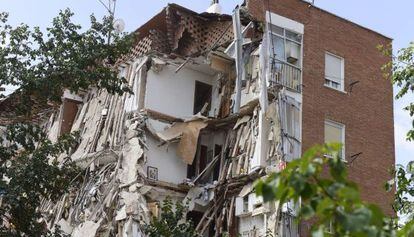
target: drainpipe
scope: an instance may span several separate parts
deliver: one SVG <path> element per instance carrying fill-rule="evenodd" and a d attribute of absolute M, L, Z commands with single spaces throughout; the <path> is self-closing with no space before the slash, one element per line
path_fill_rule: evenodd
<path fill-rule="evenodd" d="M 235 101 L 233 109 L 233 113 L 239 113 L 240 109 L 241 93 L 241 87 L 243 76 L 243 72 L 244 66 L 243 68 L 242 49 L 242 45 L 243 41 L 241 31 L 240 14 L 240 10 L 238 6 L 237 6 L 233 13 L 233 28 L 235 41 L 235 49 L 236 71 L 236 75 L 237 75 L 236 79 L 235 92 L 236 92 L 235 97 Z"/>

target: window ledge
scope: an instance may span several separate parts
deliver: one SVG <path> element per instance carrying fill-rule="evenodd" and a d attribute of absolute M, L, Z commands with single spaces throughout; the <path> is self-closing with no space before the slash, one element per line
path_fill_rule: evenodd
<path fill-rule="evenodd" d="M 324 84 L 324 87 L 329 89 L 334 90 L 338 92 L 340 92 L 344 94 L 349 94 L 345 91 L 340 89 L 337 89 L 335 88 Z"/>
<path fill-rule="evenodd" d="M 325 158 L 333 159 L 333 156 L 325 154 L 325 155 L 322 156 Z M 348 161 L 344 158 L 340 158 L 340 159 L 343 163 L 348 164 Z"/>

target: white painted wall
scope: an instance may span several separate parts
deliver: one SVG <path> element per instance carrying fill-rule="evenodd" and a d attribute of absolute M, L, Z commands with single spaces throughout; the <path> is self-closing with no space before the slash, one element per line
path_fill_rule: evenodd
<path fill-rule="evenodd" d="M 159 147 L 159 142 L 154 139 L 151 135 L 147 135 L 147 144 L 148 148 L 147 155 L 147 161 L 145 167 L 145 172 L 147 172 L 147 166 L 150 166 L 158 168 L 158 180 L 175 184 L 181 184 L 187 176 L 187 166 L 182 160 L 176 153 L 178 143 L 171 144 L 167 147 L 166 145 Z"/>
<path fill-rule="evenodd" d="M 261 214 L 256 216 L 252 216 L 240 217 L 239 220 L 239 234 L 244 237 L 251 236 L 264 236 L 266 235 L 265 224 L 265 215 Z"/>
<path fill-rule="evenodd" d="M 167 64 L 159 73 L 149 70 L 147 76 L 147 82 L 145 104 L 145 108 L 151 109 L 172 116 L 182 118 L 190 118 L 193 114 L 195 82 L 196 80 L 207 84 L 213 85 L 213 83 L 216 78 L 212 76 L 190 69 L 187 67 L 182 68 L 178 73 L 175 74 L 176 66 L 170 65 Z"/>
<path fill-rule="evenodd" d="M 301 23 L 288 18 L 282 16 L 272 12 L 266 11 L 266 21 L 273 24 L 284 28 L 301 34 L 304 34 L 304 25 Z"/>

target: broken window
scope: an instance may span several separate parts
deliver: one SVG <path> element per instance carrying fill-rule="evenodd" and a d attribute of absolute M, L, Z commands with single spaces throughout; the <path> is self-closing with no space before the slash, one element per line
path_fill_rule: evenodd
<path fill-rule="evenodd" d="M 208 151 L 208 147 L 203 145 L 201 145 L 198 150 L 196 156 L 196 157 L 191 165 L 188 166 L 187 178 L 192 179 L 193 179 L 197 176 L 206 168 L 208 161 L 207 162 Z"/>
<path fill-rule="evenodd" d="M 222 146 L 216 144 L 213 149 L 205 145 L 201 145 L 199 146 L 194 160 L 192 164 L 187 166 L 187 178 L 192 180 L 195 183 L 208 183 L 218 179 L 220 174 L 220 158 Z"/>
<path fill-rule="evenodd" d="M 208 84 L 197 81 L 195 83 L 194 104 L 194 108 L 193 110 L 194 114 L 201 112 L 201 114 L 206 116 L 210 110 L 211 104 L 212 86 Z"/>

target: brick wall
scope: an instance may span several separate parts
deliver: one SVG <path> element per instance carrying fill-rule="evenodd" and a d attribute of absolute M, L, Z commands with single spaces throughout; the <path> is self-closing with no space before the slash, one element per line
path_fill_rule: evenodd
<path fill-rule="evenodd" d="M 264 14 L 267 9 L 275 13 L 297 21 L 305 25 L 304 43 L 303 72 L 303 151 L 315 144 L 324 142 L 324 120 L 329 119 L 345 124 L 346 128 L 346 156 L 348 160 L 351 155 L 363 152 L 353 163 L 348 162 L 350 178 L 359 184 L 363 199 L 380 205 L 387 214 L 394 215 L 390 205 L 393 195 L 384 191 L 384 183 L 390 179 L 389 170 L 395 165 L 394 148 L 393 106 L 393 94 L 391 82 L 382 76 L 381 66 L 391 59 L 382 55 L 375 47 L 379 44 L 388 44 L 392 40 L 379 34 L 317 8 L 299 0 L 248 0 L 248 7 L 251 14 L 260 20 L 264 21 Z M 325 50 L 345 58 L 345 88 L 346 94 L 324 86 L 324 60 Z M 349 93 L 349 84 L 354 81 L 361 81 L 353 87 L 352 93 Z M 303 232 L 307 230 L 309 226 L 305 224 L 302 228 Z"/>

